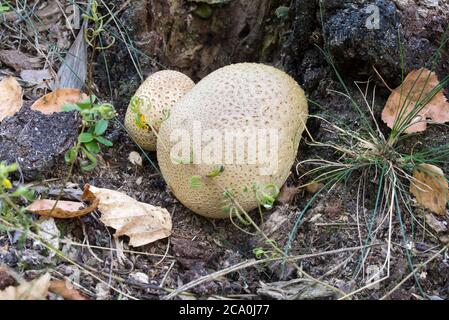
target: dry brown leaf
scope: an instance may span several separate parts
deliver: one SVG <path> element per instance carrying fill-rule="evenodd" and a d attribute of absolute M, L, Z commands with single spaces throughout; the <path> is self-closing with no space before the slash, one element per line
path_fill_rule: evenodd
<path fill-rule="evenodd" d="M 41 68 L 42 64 L 41 59 L 37 57 L 34 57 L 16 50 L 0 50 L 0 61 L 6 65 L 13 68 L 17 71 L 28 69 L 37 69 Z"/>
<path fill-rule="evenodd" d="M 130 239 L 129 245 L 135 247 L 141 246 L 171 236 L 172 224 L 170 213 L 165 209 L 140 202 L 120 192 L 112 190 L 99 188 L 92 186 L 86 185 L 85 190 L 91 191 L 99 201 L 98 208 L 101 213 L 101 220 L 105 225 L 116 229 L 116 236 L 127 235 Z"/>
<path fill-rule="evenodd" d="M 434 214 L 428 213 L 425 216 L 425 221 L 427 225 L 437 233 L 446 233 L 448 230 L 448 228 L 444 222 L 437 219 Z"/>
<path fill-rule="evenodd" d="M 16 283 L 17 283 L 15 279 L 10 273 L 7 268 L 3 267 L 0 263 L 0 291 L 5 289 L 7 287 L 16 285 Z"/>
<path fill-rule="evenodd" d="M 80 91 L 79 89 L 65 88 L 60 88 L 46 95 L 34 102 L 34 103 L 31 107 L 31 109 L 39 111 L 45 114 L 51 114 L 55 112 L 61 112 L 64 105 L 77 103 L 82 102 L 88 99 L 88 96 Z"/>
<path fill-rule="evenodd" d="M 88 300 L 87 298 L 80 294 L 79 290 L 74 289 L 70 283 L 70 282 L 62 280 L 54 280 L 50 282 L 49 291 L 60 296 L 66 300 Z"/>
<path fill-rule="evenodd" d="M 23 104 L 23 91 L 20 85 L 14 77 L 8 77 L 0 81 L 0 123 L 5 117 L 13 115 L 20 110 Z"/>
<path fill-rule="evenodd" d="M 430 95 L 431 91 L 440 83 L 436 74 L 427 69 L 423 68 L 422 69 L 411 71 L 404 80 L 403 84 L 397 88 L 393 90 L 386 104 L 382 113 L 382 120 L 392 129 L 399 111 L 405 104 L 406 107 L 403 112 L 404 116 L 410 113 L 416 104 L 416 103 Z M 421 110 L 416 118 L 412 121 L 412 125 L 408 127 L 405 131 L 407 133 L 421 132 L 426 130 L 427 126 L 426 119 L 430 119 L 435 122 L 440 123 L 444 123 L 449 121 L 449 104 L 446 99 L 442 90 L 440 90 L 425 107 Z"/>
<path fill-rule="evenodd" d="M 278 198 L 277 196 L 277 201 L 282 204 L 291 204 L 294 200 L 296 196 L 299 192 L 301 190 L 297 187 L 291 187 L 286 184 L 284 184 L 281 189 Z"/>
<path fill-rule="evenodd" d="M 308 193 L 310 194 L 314 194 L 321 190 L 324 186 L 324 184 L 322 183 L 316 182 L 312 182 L 308 184 L 307 184 L 305 188 Z"/>
<path fill-rule="evenodd" d="M 43 83 L 52 79 L 53 78 L 51 74 L 50 73 L 49 69 L 43 69 L 41 70 L 24 70 L 20 72 L 20 77 L 25 81 L 33 85 L 39 85 Z"/>
<path fill-rule="evenodd" d="M 50 281 L 51 277 L 49 273 L 47 273 L 41 277 L 30 282 L 23 282 L 18 286 L 11 286 L 6 288 L 2 291 L 0 291 L 0 300 L 46 300 L 47 296 L 50 285 Z"/>
<path fill-rule="evenodd" d="M 47 216 L 55 218 L 66 219 L 78 217 L 85 215 L 97 209 L 99 201 L 92 193 L 86 190 L 83 195 L 83 200 L 88 200 L 91 204 L 85 208 L 84 203 L 72 201 L 60 201 L 45 199 L 40 199 L 35 201 L 26 208 L 30 212 L 44 216 Z"/>
<path fill-rule="evenodd" d="M 444 172 L 439 167 L 428 164 L 421 164 L 416 167 L 413 173 L 413 179 L 410 186 L 410 191 L 416 198 L 419 203 L 436 214 L 442 215 L 446 215 L 446 205 L 449 199 L 448 183 L 445 178 Z"/>

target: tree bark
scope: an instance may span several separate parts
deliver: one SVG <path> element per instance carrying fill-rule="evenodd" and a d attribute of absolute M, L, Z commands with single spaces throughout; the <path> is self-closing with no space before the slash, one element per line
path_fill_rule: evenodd
<path fill-rule="evenodd" d="M 276 9 L 283 5 L 289 5 L 289 0 L 214 0 L 194 0 L 190 1 L 180 0 L 141 0 L 132 2 L 132 12 L 128 17 L 137 25 L 134 29 L 134 38 L 139 49 L 149 56 L 155 57 L 163 64 L 169 68 L 178 70 L 185 73 L 197 81 L 219 67 L 240 61 L 257 62 L 272 60 L 272 51 L 278 50 L 280 37 L 283 24 L 281 19 L 276 16 Z M 208 4 L 208 2 L 219 2 L 214 4 Z"/>

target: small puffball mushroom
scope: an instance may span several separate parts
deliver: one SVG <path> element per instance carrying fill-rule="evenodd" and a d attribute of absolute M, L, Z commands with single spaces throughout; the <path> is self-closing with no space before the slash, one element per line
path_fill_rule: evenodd
<path fill-rule="evenodd" d="M 211 218 L 228 218 L 231 213 L 235 214 L 236 204 L 247 213 L 260 205 L 265 206 L 264 200 L 273 202 L 276 191 L 283 185 L 289 175 L 297 153 L 299 144 L 308 114 L 308 105 L 304 92 L 295 80 L 282 71 L 270 66 L 252 63 L 240 63 L 222 68 L 205 77 L 173 107 L 169 118 L 163 122 L 160 128 L 157 146 L 157 155 L 162 175 L 176 197 L 187 207 L 196 213 Z"/>
<path fill-rule="evenodd" d="M 137 143 L 144 149 L 148 151 L 156 151 L 157 133 L 159 129 L 161 122 L 169 116 L 171 109 L 195 84 L 189 77 L 179 72 L 170 70 L 163 70 L 155 73 L 148 77 L 140 86 L 131 100 L 125 118 L 125 126 L 133 140 Z"/>

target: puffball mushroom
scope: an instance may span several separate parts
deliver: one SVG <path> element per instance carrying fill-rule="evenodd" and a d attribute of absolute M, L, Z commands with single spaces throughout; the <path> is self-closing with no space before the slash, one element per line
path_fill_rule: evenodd
<path fill-rule="evenodd" d="M 137 143 L 144 149 L 150 151 L 156 151 L 157 133 L 161 123 L 165 118 L 169 116 L 171 108 L 196 84 L 187 76 L 179 72 L 170 70 L 165 70 L 154 73 L 145 80 L 138 89 L 132 99 L 127 111 L 125 118 L 125 126 L 133 140 Z"/>
<path fill-rule="evenodd" d="M 274 195 L 269 189 L 273 191 L 282 186 L 288 177 L 295 158 L 308 114 L 308 105 L 304 92 L 295 80 L 282 71 L 270 66 L 252 63 L 241 63 L 224 67 L 210 74 L 202 80 L 173 107 L 169 118 L 161 124 L 157 146 L 157 155 L 162 175 L 176 197 L 187 207 L 196 213 L 211 218 L 226 218 L 230 216 L 231 209 L 236 203 L 247 212 L 258 207 L 265 195 Z"/>

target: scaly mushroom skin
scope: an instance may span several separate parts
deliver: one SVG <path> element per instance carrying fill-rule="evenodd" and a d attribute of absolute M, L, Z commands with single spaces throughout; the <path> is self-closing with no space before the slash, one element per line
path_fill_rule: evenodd
<path fill-rule="evenodd" d="M 228 202 L 223 195 L 225 190 L 232 190 L 234 199 L 248 212 L 259 206 L 253 188 L 254 184 L 265 186 L 272 184 L 281 187 L 287 179 L 295 159 L 308 114 L 307 100 L 303 91 L 294 79 L 282 71 L 266 65 L 250 63 L 242 63 L 224 67 L 210 74 L 202 80 L 173 107 L 169 119 L 163 122 L 160 128 L 157 149 L 158 160 L 163 177 L 177 198 L 187 207 L 198 214 L 212 218 L 229 218 L 229 210 L 224 210 Z M 261 129 L 275 129 L 278 133 L 277 171 L 269 175 L 261 175 L 260 164 L 248 164 L 248 148 L 245 148 L 245 159 L 244 164 L 235 163 L 231 164 L 225 163 L 223 172 L 214 177 L 207 176 L 217 168 L 216 164 L 197 163 L 199 157 L 192 148 L 191 163 L 175 160 L 171 152 L 178 142 L 170 135 L 180 129 L 186 130 L 186 136 L 195 137 L 193 128 L 200 123 L 202 131 L 210 129 L 217 129 L 221 132 L 232 132 L 244 128 L 253 127 Z M 191 180 L 193 176 L 201 178 L 202 187 L 192 188 Z M 201 150 L 205 149 L 210 141 L 200 138 Z"/>
<path fill-rule="evenodd" d="M 152 128 L 157 132 L 160 126 L 160 122 L 164 119 L 164 110 L 170 110 L 195 84 L 190 78 L 180 72 L 169 70 L 163 70 L 155 73 L 148 77 L 141 85 L 136 92 L 134 96 L 143 99 L 144 103 L 140 107 L 140 115 L 133 111 L 129 105 L 125 118 L 125 126 L 133 140 L 137 143 L 144 149 L 148 151 L 156 151 L 157 138 L 152 129 Z M 139 117 L 141 121 L 147 124 L 151 124 L 151 126 L 141 127 L 136 122 L 136 117 Z"/>

